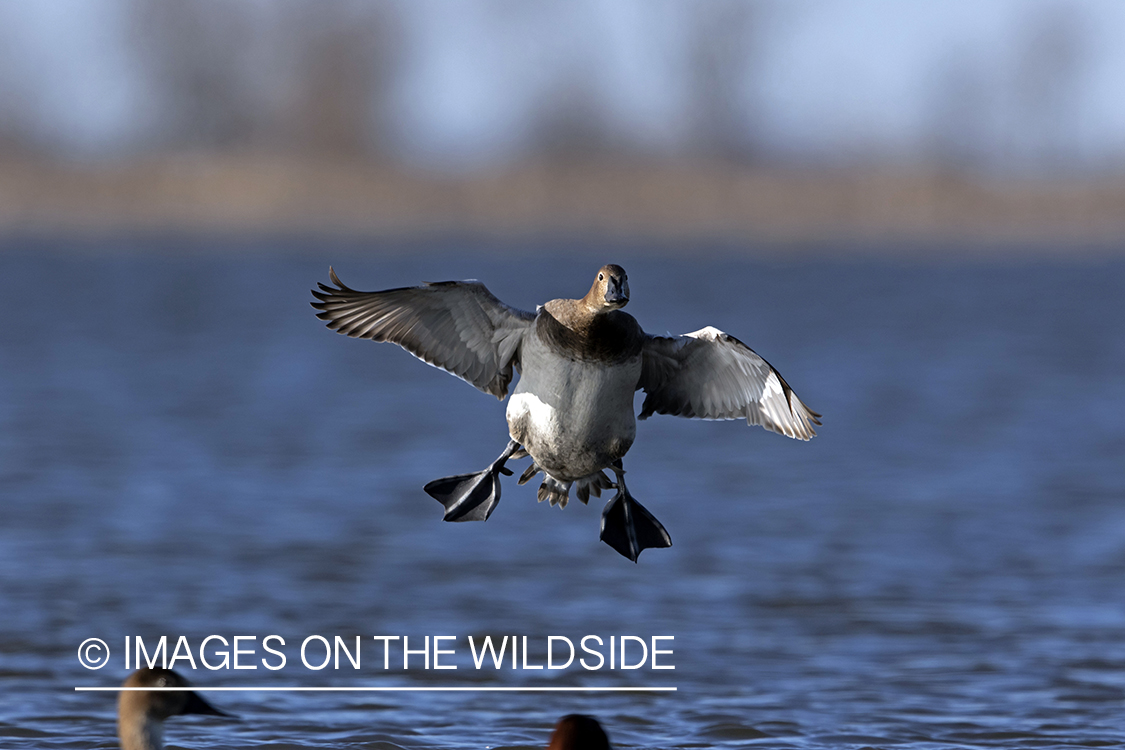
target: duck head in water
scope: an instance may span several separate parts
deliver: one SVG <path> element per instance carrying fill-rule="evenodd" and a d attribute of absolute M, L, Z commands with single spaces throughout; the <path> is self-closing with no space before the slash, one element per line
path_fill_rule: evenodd
<path fill-rule="evenodd" d="M 571 714 L 561 718 L 556 726 L 547 750 L 612 750 L 607 736 L 597 720 L 592 717 L 578 714 Z"/>
<path fill-rule="evenodd" d="M 165 720 L 173 716 L 189 714 L 204 714 L 228 717 L 232 715 L 217 709 L 189 688 L 189 683 L 173 670 L 144 668 L 135 672 L 123 683 L 126 688 L 181 688 L 176 690 L 124 690 L 120 692 L 118 703 L 118 734 L 122 750 L 161 750 L 163 746 L 163 725 Z"/>

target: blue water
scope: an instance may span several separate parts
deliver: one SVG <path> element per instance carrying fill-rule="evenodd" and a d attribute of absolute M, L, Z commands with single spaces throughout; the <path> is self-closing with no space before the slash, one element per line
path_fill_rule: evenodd
<path fill-rule="evenodd" d="M 621 748 L 1016 747 L 1125 747 L 1125 262 L 762 261 L 694 250 L 680 258 L 651 256 L 625 245 L 505 247 L 503 256 L 454 242 L 402 245 L 147 240 L 74 246 L 8 242 L 0 258 L 0 746 L 114 748 L 114 694 L 74 692 L 75 685 L 117 686 L 125 677 L 124 638 L 282 635 L 288 664 L 278 672 L 176 668 L 202 686 L 676 686 L 676 693 L 206 693 L 240 719 L 177 718 L 167 725 L 170 745 L 200 748 L 541 748 L 559 714 L 594 713 Z M 632 313 L 650 333 L 687 332 L 712 324 L 739 337 L 772 362 L 825 424 L 807 444 L 743 425 L 656 417 L 642 424 L 625 464 L 631 490 L 669 529 L 675 546 L 646 552 L 634 566 L 598 540 L 600 501 L 553 509 L 507 478 L 502 501 L 488 523 L 443 524 L 440 506 L 420 490 L 433 477 L 484 468 L 507 442 L 502 403 L 392 347 L 335 335 L 313 316 L 308 289 L 333 266 L 354 288 L 375 289 L 452 278 L 479 278 L 501 299 L 526 309 L 553 297 L 582 295 L 602 262 L 619 262 L 629 271 Z M 487 634 L 529 636 L 534 658 L 548 636 L 673 635 L 673 670 L 474 670 L 465 638 Z M 353 637 L 458 635 L 455 671 L 383 669 L 381 652 L 368 642 L 362 670 L 301 667 L 298 644 L 310 634 Z M 75 658 L 79 642 L 102 637 L 115 653 L 105 669 L 87 672 Z"/>

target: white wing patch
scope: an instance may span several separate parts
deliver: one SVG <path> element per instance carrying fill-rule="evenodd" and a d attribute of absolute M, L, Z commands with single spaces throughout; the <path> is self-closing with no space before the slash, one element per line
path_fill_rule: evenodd
<path fill-rule="evenodd" d="M 721 339 L 721 337 L 726 336 L 725 332 L 712 326 L 708 326 L 691 333 L 683 334 L 686 336 L 698 339 L 716 341 Z"/>
<path fill-rule="evenodd" d="M 762 397 L 758 400 L 761 402 L 771 397 L 779 397 L 783 396 L 783 389 L 780 380 L 775 372 L 771 370 L 769 375 L 766 380 Z"/>

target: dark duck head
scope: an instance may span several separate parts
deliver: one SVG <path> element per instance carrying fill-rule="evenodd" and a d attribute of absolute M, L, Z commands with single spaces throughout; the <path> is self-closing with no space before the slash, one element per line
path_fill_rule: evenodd
<path fill-rule="evenodd" d="M 589 716 L 572 714 L 563 717 L 557 724 L 547 750 L 612 750 L 608 737 L 597 720 Z"/>

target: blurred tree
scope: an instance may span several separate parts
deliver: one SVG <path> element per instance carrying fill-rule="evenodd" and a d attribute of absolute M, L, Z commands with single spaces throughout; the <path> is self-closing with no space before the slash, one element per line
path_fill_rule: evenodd
<path fill-rule="evenodd" d="M 518 56 L 524 63 L 539 68 L 533 76 L 527 103 L 527 137 L 533 150 L 553 160 L 605 156 L 608 152 L 629 150 L 629 137 L 616 131 L 611 120 L 605 76 L 604 46 L 607 38 L 604 14 L 575 12 L 574 0 L 541 0 L 531 3 L 520 0 L 492 0 L 481 5 L 492 18 L 491 23 L 539 44 L 541 48 L 519 50 Z"/>
<path fill-rule="evenodd" d="M 1088 47 L 1087 28 L 1078 5 L 1049 5 L 1027 15 L 1022 35 L 1016 35 L 1006 51 L 954 49 L 944 57 L 933 80 L 929 129 L 933 153 L 948 167 L 974 169 L 1001 167 L 1052 171 L 1081 164 L 1081 86 L 1086 74 L 1084 50 Z"/>
<path fill-rule="evenodd" d="M 261 32 L 260 18 L 254 18 L 249 4 L 242 2 L 207 3 L 190 0 L 132 0 L 135 4 L 135 39 L 138 52 L 160 102 L 161 117 L 159 139 L 181 147 L 216 147 L 224 149 L 246 147 L 261 139 L 269 121 L 270 109 L 261 99 L 265 81 L 252 64 L 253 38 Z"/>
<path fill-rule="evenodd" d="M 1085 58 L 1083 52 L 1089 45 L 1088 35 L 1077 8 L 1073 4 L 1061 5 L 1056 4 L 1029 15 L 1024 38 L 1016 59 L 1013 84 L 1015 121 L 1011 130 L 1019 140 L 1015 146 L 1025 158 L 1029 157 L 1048 169 L 1058 169 L 1068 162 L 1081 160 L 1080 145 L 1081 134 L 1080 89 L 1084 75 Z"/>
<path fill-rule="evenodd" d="M 929 153 L 943 168 L 972 169 L 983 166 L 993 143 L 998 102 L 997 98 L 998 82 L 989 78 L 990 69 L 977 57 L 959 49 L 957 53 L 945 56 L 933 76 L 927 127 L 929 134 Z"/>
<path fill-rule="evenodd" d="M 340 157 L 366 157 L 378 151 L 380 111 L 394 62 L 391 6 L 386 3 L 336 2 L 301 0 L 206 2 L 199 0 L 132 0 L 136 5 L 135 42 L 163 110 L 161 140 L 174 147 L 270 151 L 281 149 L 299 154 Z"/>
<path fill-rule="evenodd" d="M 754 41 L 758 3 L 741 0 L 708 0 L 691 4 L 692 21 L 684 36 L 689 48 L 689 90 L 688 97 L 693 149 L 707 156 L 744 161 L 754 157 L 756 135 L 750 99 L 756 62 Z"/>
<path fill-rule="evenodd" d="M 551 158 L 565 158 L 603 156 L 610 152 L 629 151 L 629 144 L 618 139 L 606 117 L 606 109 L 598 99 L 598 95 L 585 76 L 574 76 L 554 87 L 535 112 L 532 127 L 536 150 Z"/>
<path fill-rule="evenodd" d="M 392 85 L 399 52 L 394 11 L 391 4 L 353 1 L 328 3 L 303 0 L 293 5 L 287 20 L 295 43 L 296 68 L 285 118 L 290 124 L 287 136 L 297 150 L 322 156 L 342 157 L 372 156 L 382 152 L 382 131 L 388 124 L 388 91 Z"/>
<path fill-rule="evenodd" d="M 300 150 L 323 155 L 346 157 L 367 153 L 372 146 L 370 109 L 372 93 L 371 77 L 367 59 L 370 54 L 367 35 L 363 30 L 327 29 L 309 39 L 298 71 L 292 106 L 293 139 Z"/>

